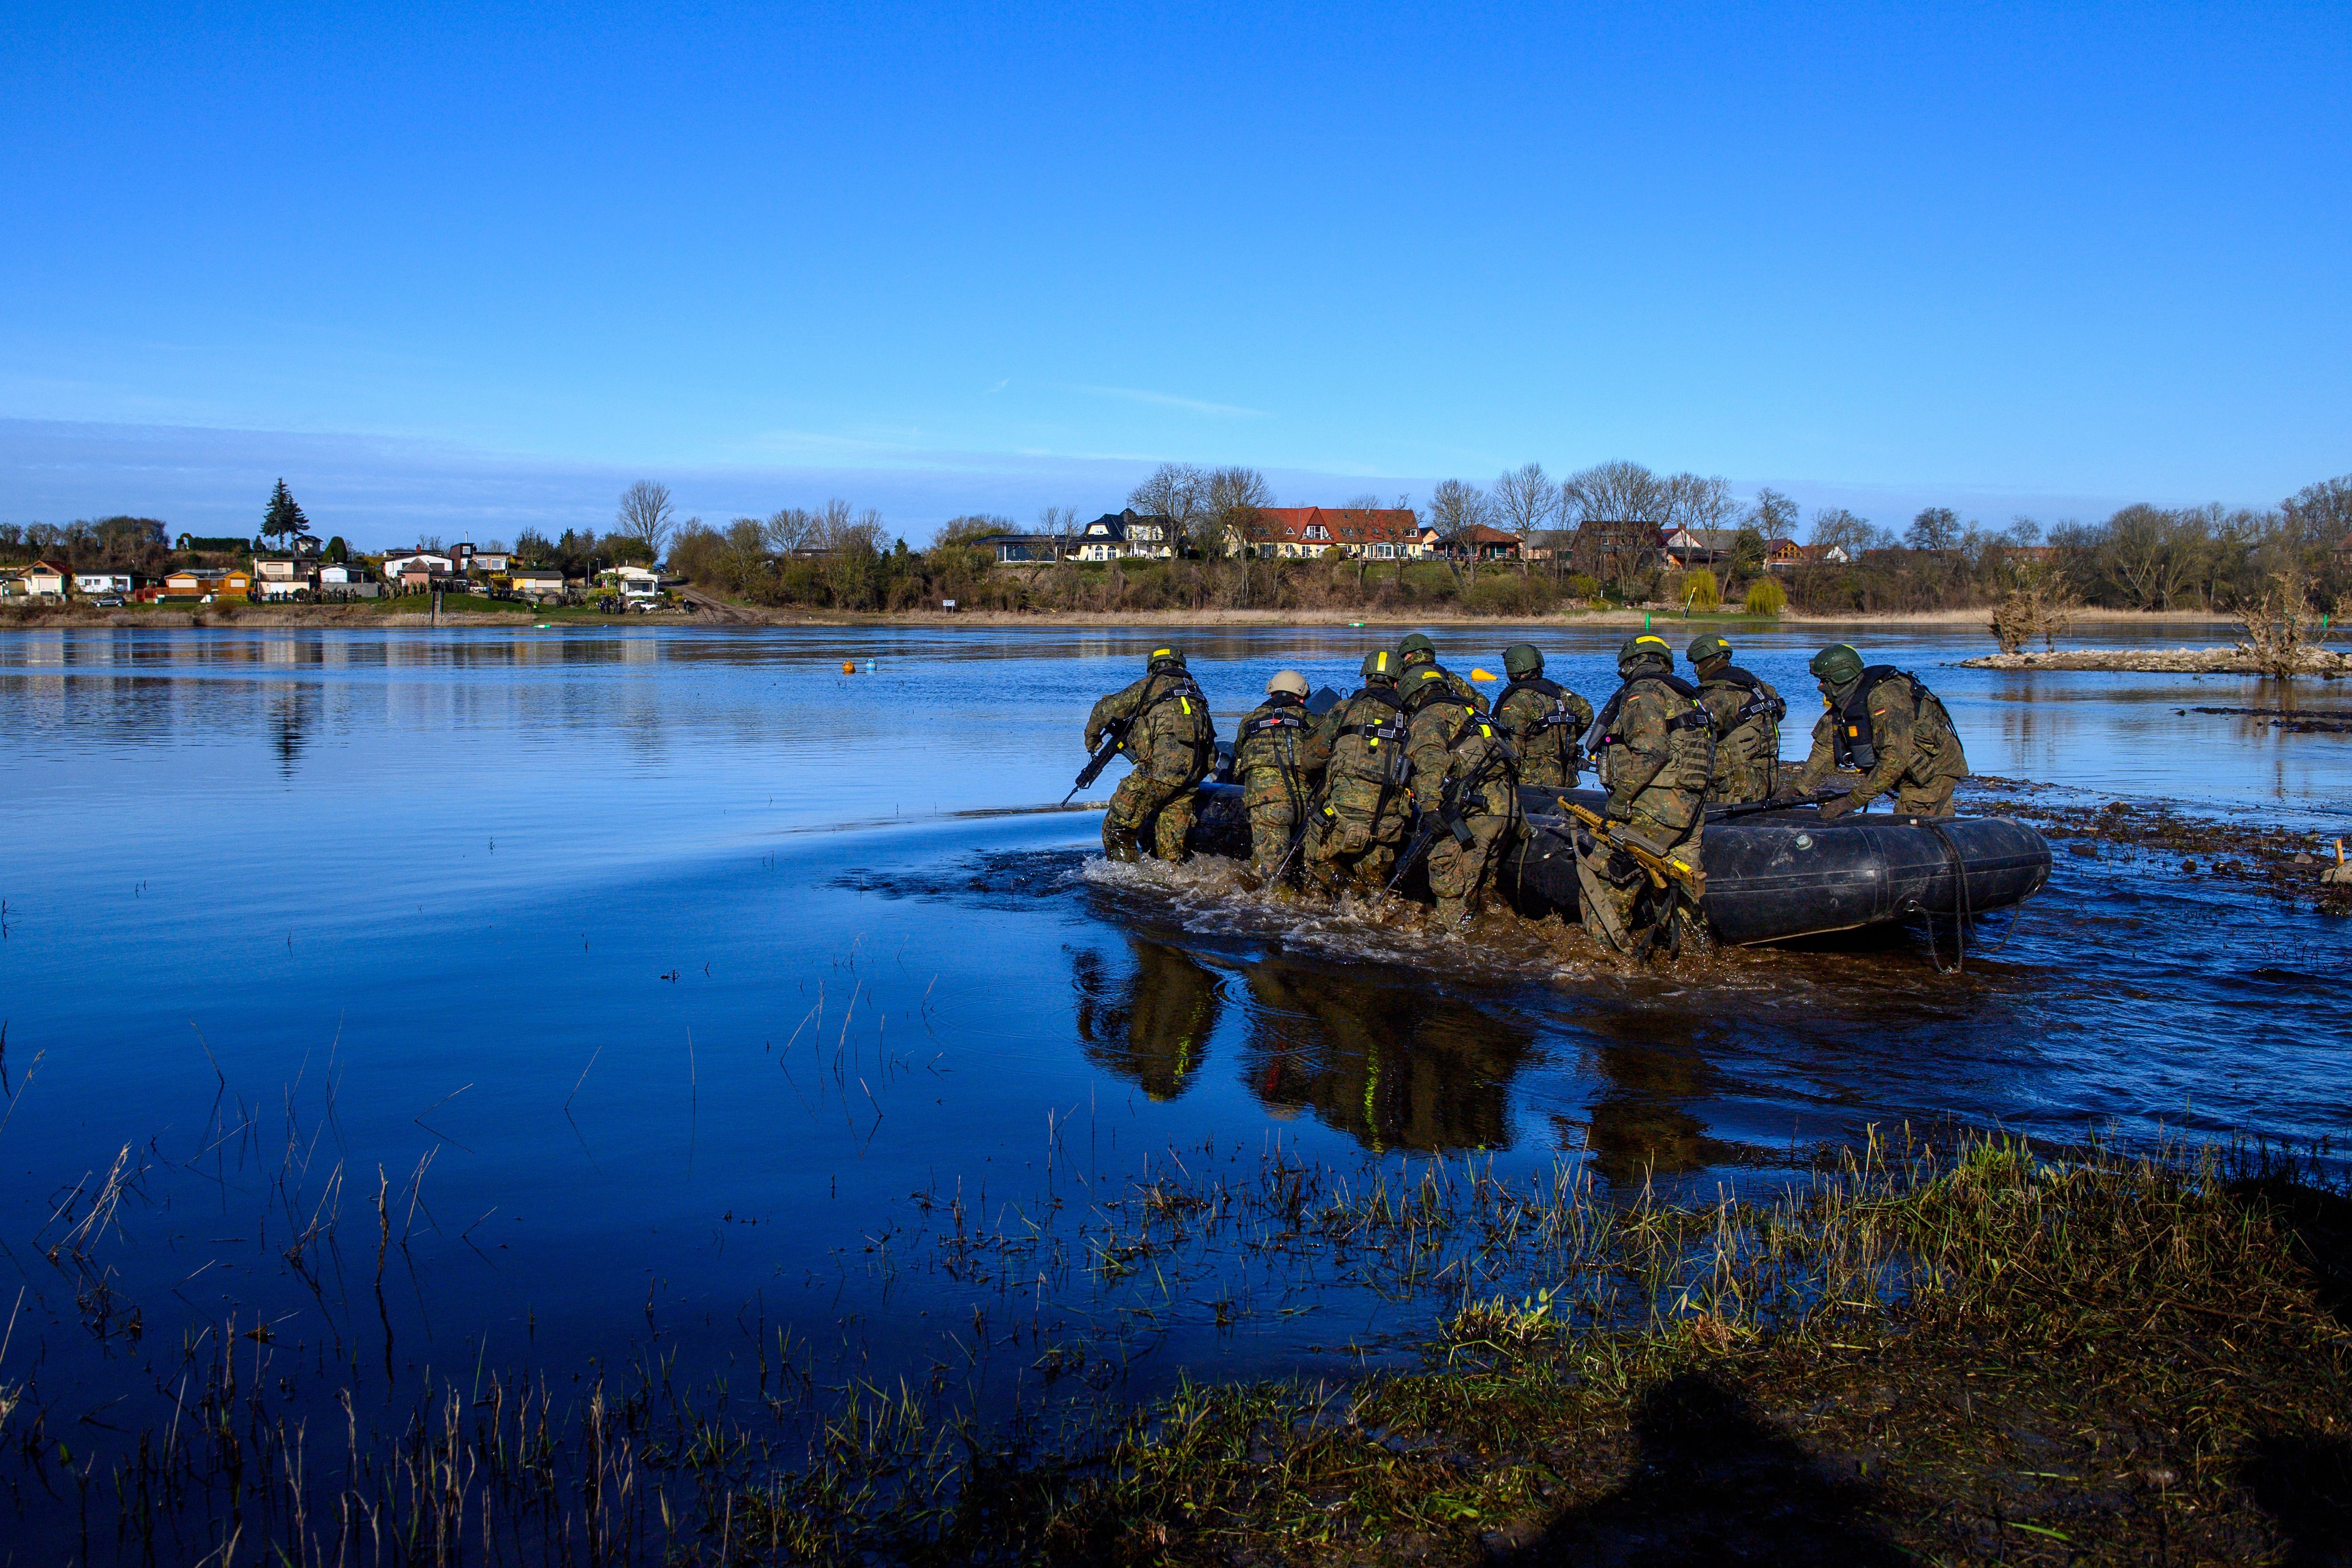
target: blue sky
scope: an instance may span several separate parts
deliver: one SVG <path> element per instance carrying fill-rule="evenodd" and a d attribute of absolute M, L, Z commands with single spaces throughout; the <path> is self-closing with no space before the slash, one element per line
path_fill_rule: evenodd
<path fill-rule="evenodd" d="M 1557 472 L 1617 456 L 1733 477 L 1895 521 L 1933 500 L 1987 514 L 2093 512 L 2125 500 L 2265 502 L 2351 466 L 2352 10 L 2337 6 L 1387 7 L 511 6 L 9 6 L 0 57 L 0 521 L 131 511 L 243 529 L 279 472 L 355 540 L 601 520 L 629 478 L 661 478 L 712 517 L 843 495 L 880 505 L 915 539 L 955 510 L 1108 506 L 1157 459 L 1263 466 L 1286 502 L 1410 490 L 1535 459 Z"/>

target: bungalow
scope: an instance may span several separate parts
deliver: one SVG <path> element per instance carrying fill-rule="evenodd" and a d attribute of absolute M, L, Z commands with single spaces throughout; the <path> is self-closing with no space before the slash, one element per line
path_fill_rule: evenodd
<path fill-rule="evenodd" d="M 331 563 L 320 566 L 318 573 L 317 590 L 322 596 L 347 599 L 373 599 L 380 595 L 380 587 L 365 568 L 346 563 Z"/>
<path fill-rule="evenodd" d="M 1062 536 L 1044 533 L 998 533 L 980 537 L 970 542 L 973 547 L 990 551 L 999 563 L 1017 563 L 1055 561 L 1068 552 L 1068 543 Z"/>
<path fill-rule="evenodd" d="M 73 577 L 74 592 L 88 596 L 119 595 L 127 598 L 135 592 L 139 584 L 138 575 L 129 571 L 110 570 L 77 571 Z"/>
<path fill-rule="evenodd" d="M 167 574 L 163 584 L 163 598 L 212 598 L 249 595 L 252 588 L 252 576 L 247 573 L 235 569 L 191 568 Z"/>
<path fill-rule="evenodd" d="M 24 597 L 27 591 L 21 575 L 15 571 L 0 571 L 0 597 Z"/>
<path fill-rule="evenodd" d="M 509 585 L 513 591 L 534 597 L 560 596 L 564 589 L 564 578 L 561 569 L 543 567 L 515 567 L 507 573 Z"/>
<path fill-rule="evenodd" d="M 73 575 L 70 571 L 44 561 L 37 561 L 20 571 L 25 592 L 34 596 L 45 596 L 61 599 L 67 597 Z"/>
<path fill-rule="evenodd" d="M 411 550 L 389 552 L 383 559 L 383 571 L 386 581 L 400 580 L 405 583 L 413 567 L 417 568 L 420 583 L 433 576 L 446 576 L 456 573 L 456 561 L 448 554 L 434 551 Z"/>
<path fill-rule="evenodd" d="M 1522 553 L 1522 542 L 1517 535 L 1480 524 L 1474 524 L 1439 541 L 1436 546 L 1437 552 L 1454 560 L 1485 561 L 1517 560 Z"/>

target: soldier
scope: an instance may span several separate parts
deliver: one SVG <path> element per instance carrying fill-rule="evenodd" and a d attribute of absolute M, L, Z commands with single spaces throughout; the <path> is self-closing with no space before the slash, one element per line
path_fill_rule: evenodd
<path fill-rule="evenodd" d="M 1237 733 L 1235 769 L 1250 825 L 1253 851 L 1250 869 L 1261 880 L 1271 879 L 1289 856 L 1297 835 L 1303 829 L 1315 790 L 1328 759 L 1328 751 L 1320 747 L 1318 727 L 1305 706 L 1309 686 L 1302 673 L 1286 668 L 1271 678 L 1266 686 L 1267 700 L 1245 717 Z"/>
<path fill-rule="evenodd" d="M 1184 858 L 1186 836 L 1193 823 L 1197 801 L 1196 787 L 1208 772 L 1214 756 L 1214 731 L 1208 702 L 1187 671 L 1183 651 L 1171 646 L 1151 650 L 1145 677 L 1097 702 L 1084 731 L 1086 748 L 1094 751 L 1107 727 L 1123 721 L 1126 726 L 1118 750 L 1134 766 L 1114 793 L 1104 820 L 1102 840 L 1106 856 L 1119 862 L 1139 860 L 1139 839 L 1144 825 L 1158 814 L 1154 847 L 1160 859 L 1173 863 Z"/>
<path fill-rule="evenodd" d="M 1428 873 L 1440 926 L 1448 929 L 1466 923 L 1481 901 L 1499 852 L 1508 847 L 1518 819 L 1517 752 L 1496 722 L 1453 692 L 1443 670 L 1431 664 L 1410 672 L 1403 686 L 1414 798 L 1429 831 Z"/>
<path fill-rule="evenodd" d="M 1696 689 L 1671 675 L 1671 647 L 1655 635 L 1643 634 L 1622 645 L 1617 667 L 1623 684 L 1596 719 L 1598 770 L 1610 795 L 1602 815 L 1642 839 L 1653 851 L 1699 867 L 1704 809 L 1713 768 L 1712 726 Z M 1650 920 L 1640 920 L 1637 910 L 1649 878 L 1633 858 L 1595 837 L 1583 848 L 1579 871 L 1585 929 L 1621 952 L 1633 952 L 1643 927 L 1664 921 L 1672 908 L 1660 899 L 1649 900 Z"/>
<path fill-rule="evenodd" d="M 1473 706 L 1483 715 L 1488 711 L 1487 700 L 1466 680 L 1437 663 L 1433 642 L 1424 634 L 1412 633 L 1402 639 L 1397 651 L 1397 663 L 1401 683 L 1409 690 L 1415 683 L 1415 671 L 1425 668 L 1433 669 L 1459 700 Z"/>
<path fill-rule="evenodd" d="M 1350 883 L 1366 893 L 1381 891 L 1405 831 L 1409 801 L 1410 763 L 1405 744 L 1407 730 L 1397 689 L 1397 655 L 1382 650 L 1367 655 L 1361 666 L 1364 687 L 1327 716 L 1313 741 L 1328 761 L 1323 796 L 1313 814 L 1305 845 L 1305 858 L 1325 888 L 1336 893 Z"/>
<path fill-rule="evenodd" d="M 1819 652 L 1808 667 L 1817 676 L 1826 711 L 1814 726 L 1811 753 L 1780 795 L 1798 798 L 1815 791 L 1834 769 L 1857 770 L 1864 775 L 1850 793 L 1821 805 L 1821 817 L 1832 821 L 1894 789 L 1899 813 L 1933 817 L 1952 816 L 1955 785 L 1969 773 L 1962 745 L 1940 700 L 1915 676 L 1888 665 L 1866 666 L 1855 647 L 1839 643 Z"/>
<path fill-rule="evenodd" d="M 1532 644 L 1515 644 L 1504 653 L 1504 668 L 1510 680 L 1495 700 L 1494 712 L 1498 725 L 1507 732 L 1518 754 L 1519 783 L 1554 789 L 1574 788 L 1579 779 L 1580 741 L 1593 721 L 1593 709 L 1582 696 L 1544 678 L 1544 657 Z"/>
<path fill-rule="evenodd" d="M 1779 721 L 1786 716 L 1786 704 L 1775 689 L 1748 671 L 1731 663 L 1732 647 L 1724 638 L 1711 634 L 1694 638 L 1686 651 L 1696 676 L 1699 700 L 1708 712 L 1717 736 L 1711 797 L 1717 804 L 1741 804 L 1766 801 L 1774 794 L 1780 743 Z"/>

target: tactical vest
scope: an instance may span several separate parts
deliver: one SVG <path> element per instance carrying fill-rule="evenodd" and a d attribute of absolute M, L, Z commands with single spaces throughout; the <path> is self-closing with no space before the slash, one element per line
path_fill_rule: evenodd
<path fill-rule="evenodd" d="M 1331 776 L 1348 776 L 1393 788 L 1405 783 L 1411 769 L 1404 742 L 1409 732 L 1402 701 L 1391 689 L 1366 686 L 1349 700 L 1348 710 L 1351 716 L 1356 704 L 1368 699 L 1389 709 L 1388 715 L 1374 720 L 1349 722 L 1335 738 L 1328 772 Z"/>
<path fill-rule="evenodd" d="M 1572 731 L 1573 715 L 1567 703 L 1565 688 L 1539 675 L 1515 679 L 1507 685 L 1494 701 L 1494 711 L 1499 716 L 1515 694 L 1522 690 L 1531 691 L 1547 700 L 1549 706 L 1532 723 L 1525 738 L 1528 755 L 1556 753 L 1564 768 L 1573 761 L 1579 737 Z"/>
<path fill-rule="evenodd" d="M 1759 720 L 1765 721 L 1751 731 L 1751 742 L 1748 750 L 1755 760 L 1777 759 L 1779 742 L 1778 725 L 1787 715 L 1786 700 L 1767 688 L 1754 674 L 1735 666 L 1707 679 L 1706 685 L 1723 684 L 1742 689 L 1744 698 L 1720 739 L 1726 739 Z"/>
<path fill-rule="evenodd" d="M 1484 741 L 1479 754 L 1467 772 L 1452 784 L 1449 794 L 1457 805 L 1474 793 L 1479 795 L 1478 808 L 1490 811 L 1492 804 L 1485 798 L 1485 784 L 1498 780 L 1513 790 L 1517 787 L 1518 753 L 1507 735 L 1492 719 L 1471 710 L 1445 742 L 1448 752 L 1458 755 L 1473 738 Z"/>
<path fill-rule="evenodd" d="M 1244 767 L 1268 764 L 1250 761 L 1247 750 L 1253 742 L 1265 741 L 1277 750 L 1277 764 L 1287 768 L 1296 759 L 1297 742 L 1314 727 L 1305 709 L 1295 702 L 1286 703 L 1244 724 L 1236 739 L 1236 765 Z"/>
<path fill-rule="evenodd" d="M 1178 672 L 1151 677 L 1165 683 L 1158 691 L 1149 693 L 1132 717 L 1120 749 L 1139 768 L 1149 764 L 1150 748 L 1156 739 L 1163 738 L 1193 749 L 1193 771 L 1205 773 L 1212 762 L 1215 734 L 1208 701 L 1201 689 L 1188 674 Z M 1173 703 L 1178 710 L 1163 735 L 1156 737 L 1149 721 L 1155 710 Z"/>
<path fill-rule="evenodd" d="M 1711 719 L 1698 700 L 1697 689 L 1670 673 L 1643 674 L 1625 680 L 1596 719 L 1592 732 L 1597 738 L 1591 749 L 1601 758 L 1604 783 L 1612 777 L 1609 765 L 1612 752 L 1628 742 L 1613 730 L 1615 721 L 1628 695 L 1643 681 L 1660 683 L 1685 700 L 1687 706 L 1665 720 L 1667 762 L 1646 786 L 1704 793 L 1711 781 L 1715 736 Z"/>
<path fill-rule="evenodd" d="M 1889 665 L 1866 667 L 1846 700 L 1832 703 L 1833 762 L 1837 767 L 1868 772 L 1876 766 L 1874 721 L 1867 700 L 1878 686 L 1895 679 L 1907 682 L 1918 719 L 1925 720 L 1931 714 L 1948 731 L 1949 717 L 1936 696 L 1914 675 Z M 1941 737 L 1929 736 L 1930 750 Z"/>

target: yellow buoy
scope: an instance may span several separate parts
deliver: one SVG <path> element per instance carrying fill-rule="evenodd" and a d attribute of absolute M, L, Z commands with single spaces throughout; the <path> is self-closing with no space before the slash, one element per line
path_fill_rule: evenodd
<path fill-rule="evenodd" d="M 1494 681 L 1499 678 L 1481 668 L 1473 668 L 1472 679 L 1478 681 Z"/>

